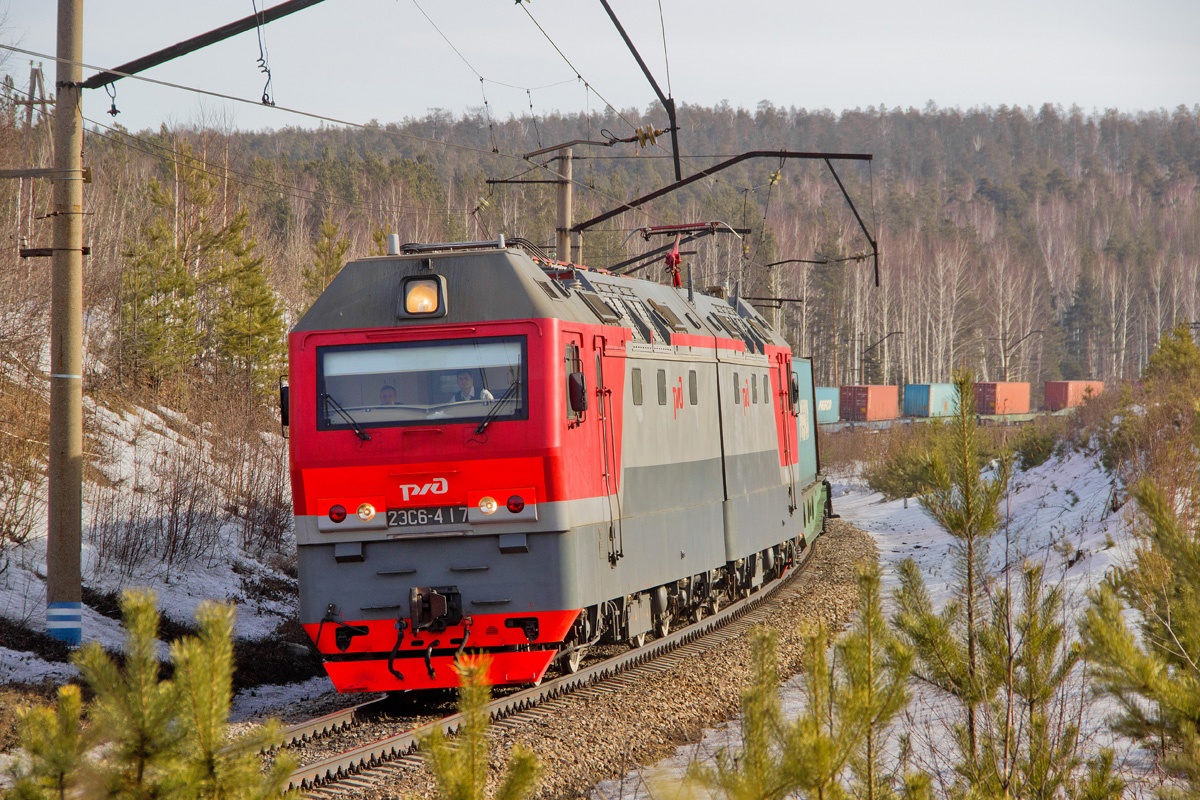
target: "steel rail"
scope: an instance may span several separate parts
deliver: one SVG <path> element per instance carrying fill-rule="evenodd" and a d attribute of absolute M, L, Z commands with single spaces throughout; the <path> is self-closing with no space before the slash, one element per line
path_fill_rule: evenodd
<path fill-rule="evenodd" d="M 296 745 L 346 729 L 371 718 L 377 714 L 388 700 L 388 696 L 384 695 L 377 698 L 297 724 L 285 727 L 277 745 Z"/>
<path fill-rule="evenodd" d="M 815 543 L 803 549 L 799 561 L 783 576 L 762 587 L 748 597 L 731 604 L 722 611 L 620 656 L 610 658 L 584 669 L 491 701 L 486 707 L 490 720 L 497 722 L 530 710 L 545 702 L 585 689 L 647 664 L 719 631 L 731 634 L 722 640 L 738 635 L 759 619 L 752 612 L 773 597 L 803 571 L 815 547 Z M 457 713 L 430 723 L 357 747 L 297 769 L 290 777 L 289 788 L 310 790 L 414 753 L 423 739 L 439 729 L 448 736 L 457 733 L 463 715 Z M 313 727 L 323 720 L 335 721 L 364 707 L 358 706 L 293 728 Z M 733 623 L 745 620 L 746 624 L 735 629 Z"/>

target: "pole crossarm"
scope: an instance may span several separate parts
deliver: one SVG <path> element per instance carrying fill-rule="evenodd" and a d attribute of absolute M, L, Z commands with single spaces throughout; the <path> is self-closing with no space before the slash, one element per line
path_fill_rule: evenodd
<path fill-rule="evenodd" d="M 1034 335 L 1039 335 L 1044 333 L 1041 329 L 1031 331 L 1023 336 L 1010 346 L 1006 346 L 1006 354 L 1014 352 L 1017 347 L 1023 342 Z"/>
<path fill-rule="evenodd" d="M 106 71 L 98 73 L 83 81 L 82 88 L 93 89 L 109 85 L 124 77 L 130 76 L 236 35 L 250 30 L 319 3 L 324 0 L 289 0 L 273 7 L 155 52 Z"/>
<path fill-rule="evenodd" d="M 632 200 L 618 207 L 576 225 L 572 228 L 573 232 L 580 233 L 598 224 L 628 211 L 633 210 L 653 200 L 747 160 L 757 158 L 804 159 L 847 160 L 869 161 L 874 160 L 872 154 L 847 154 L 811 152 L 757 150 L 740 154 L 648 194 Z M 875 241 L 868 236 L 873 246 Z"/>
<path fill-rule="evenodd" d="M 871 246 L 874 265 L 874 281 L 877 289 L 880 285 L 879 254 L 876 240 L 871 235 L 857 209 L 854 205 L 845 187 L 833 166 L 829 158 L 824 158 L 825 162 L 843 194 L 844 198 L 851 209 L 861 229 Z"/>
<path fill-rule="evenodd" d="M 0 179 L 22 178 L 29 177 L 39 177 L 69 179 L 80 175 L 85 183 L 89 183 L 93 180 L 90 166 L 82 168 L 38 168 L 22 169 L 0 170 Z"/>
<path fill-rule="evenodd" d="M 864 349 L 861 354 L 863 358 L 873 349 L 885 341 L 893 336 L 899 335 L 903 335 L 904 331 L 892 331 L 876 342 Z"/>
<path fill-rule="evenodd" d="M 615 139 L 602 141 L 577 139 L 569 142 L 554 145 L 527 153 L 521 157 L 525 160 L 529 160 L 543 154 L 560 150 L 578 145 L 588 145 L 610 147 L 619 142 L 635 141 L 636 137 L 627 140 Z"/>

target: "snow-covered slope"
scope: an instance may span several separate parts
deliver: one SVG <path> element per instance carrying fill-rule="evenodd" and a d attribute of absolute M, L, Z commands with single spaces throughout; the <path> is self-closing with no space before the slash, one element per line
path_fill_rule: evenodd
<path fill-rule="evenodd" d="M 1130 504 L 1112 512 L 1112 480 L 1089 454 L 1069 453 L 1028 471 L 1014 474 L 1006 507 L 1008 523 L 989 543 L 988 562 L 994 574 L 1006 563 L 1034 562 L 1044 565 L 1046 581 L 1063 584 L 1068 613 L 1076 619 L 1086 605 L 1086 593 L 1113 566 L 1126 563 L 1134 547 L 1128 515 Z M 886 501 L 856 476 L 833 479 L 835 513 L 873 536 L 879 548 L 885 594 L 889 600 L 898 583 L 897 567 L 904 559 L 912 557 L 920 568 L 932 597 L 939 606 L 952 595 L 956 577 L 953 573 L 952 538 L 933 521 L 916 500 Z M 676 755 L 659 765 L 633 773 L 623 781 L 601 784 L 595 797 L 651 798 L 648 776 L 655 775 L 654 785 L 670 784 L 672 776 L 680 777 L 690 762 L 712 758 L 715 751 L 738 743 L 737 721 L 708 732 L 702 742 L 680 748 Z M 1089 748 L 1115 747 L 1122 771 L 1138 795 L 1150 793 L 1146 762 L 1131 743 L 1111 736 L 1107 721 L 1114 707 L 1093 699 L 1079 682 L 1069 702 L 1082 711 L 1081 727 Z M 915 763 L 930 772 L 945 772 L 949 723 L 943 719 L 944 702 L 917 689 L 903 725 L 913 737 Z M 803 698 L 797 678 L 784 684 L 782 698 L 785 711 L 802 708 Z"/>
<path fill-rule="evenodd" d="M 210 522 L 213 534 L 202 555 L 168 567 L 161 559 L 149 558 L 133 566 L 117 564 L 89 540 L 89 530 L 101 518 L 111 521 L 131 506 L 121 505 L 113 512 L 112 497 L 135 498 L 153 508 L 155 486 L 163 481 L 162 464 L 167 461 L 184 465 L 181 469 L 200 470 L 211 457 L 211 435 L 169 409 L 132 409 L 119 411 L 96 406 L 89 398 L 85 400 L 91 434 L 100 453 L 94 463 L 103 477 L 100 484 L 90 483 L 84 489 L 82 570 L 84 585 L 104 595 L 129 587 L 147 587 L 156 592 L 161 613 L 175 622 L 191 625 L 197 606 L 206 599 L 232 602 L 238 607 L 237 636 L 249 638 L 267 637 L 295 608 L 288 591 L 295 584 L 279 567 L 286 560 L 282 557 L 263 559 L 244 551 L 235 520 L 218 518 Z M 10 547 L 0 555 L 0 615 L 35 631 L 45 631 L 45 517 L 40 513 L 40 527 L 26 546 Z M 76 674 L 72 665 L 44 660 L 33 654 L 5 648 L 0 641 L 0 682 L 37 682 L 44 679 L 63 680 Z M 84 641 L 97 641 L 107 648 L 118 648 L 123 637 L 119 622 L 85 605 L 82 618 Z M 277 450 L 283 465 L 286 442 L 276 435 L 266 445 Z M 284 541 L 283 551 L 291 550 L 290 541 Z M 275 591 L 261 591 L 263 585 L 275 587 Z"/>

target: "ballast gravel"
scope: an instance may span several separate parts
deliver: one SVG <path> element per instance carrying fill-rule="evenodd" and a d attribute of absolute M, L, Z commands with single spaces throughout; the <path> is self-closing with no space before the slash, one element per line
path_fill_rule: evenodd
<path fill-rule="evenodd" d="M 668 670 L 632 684 L 618 684 L 610 691 L 584 691 L 543 704 L 536 714 L 493 726 L 492 781 L 497 782 L 514 744 L 535 753 L 542 766 L 537 798 L 588 797 L 599 781 L 621 778 L 637 765 L 652 764 L 673 753 L 678 746 L 698 741 L 704 730 L 733 718 L 739 711 L 740 694 L 751 678 L 749 638 L 741 636 L 686 659 Z M 777 632 L 780 675 L 785 678 L 802 670 L 805 631 L 819 620 L 835 631 L 850 621 L 856 605 L 855 567 L 861 562 L 876 561 L 879 555 L 869 535 L 841 520 L 832 519 L 805 571 L 777 598 L 769 626 Z M 386 798 L 422 798 L 435 796 L 435 781 L 421 759 L 409 758 L 323 788 L 317 794 L 382 800 Z"/>

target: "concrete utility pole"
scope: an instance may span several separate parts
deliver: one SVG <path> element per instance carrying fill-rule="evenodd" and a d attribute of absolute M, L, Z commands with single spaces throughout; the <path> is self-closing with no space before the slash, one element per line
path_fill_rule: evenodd
<path fill-rule="evenodd" d="M 558 158 L 560 164 L 557 199 L 556 255 L 560 261 L 573 262 L 572 256 L 571 239 L 573 191 L 572 175 L 573 169 L 573 152 L 571 147 L 563 147 Z"/>
<path fill-rule="evenodd" d="M 55 135 L 55 171 L 52 214 L 53 236 L 51 330 L 51 363 L 48 500 L 47 581 L 47 628 L 51 635 L 72 645 L 81 643 L 81 562 L 82 438 L 82 182 L 82 42 L 83 0 L 59 0 L 56 81 Z"/>

